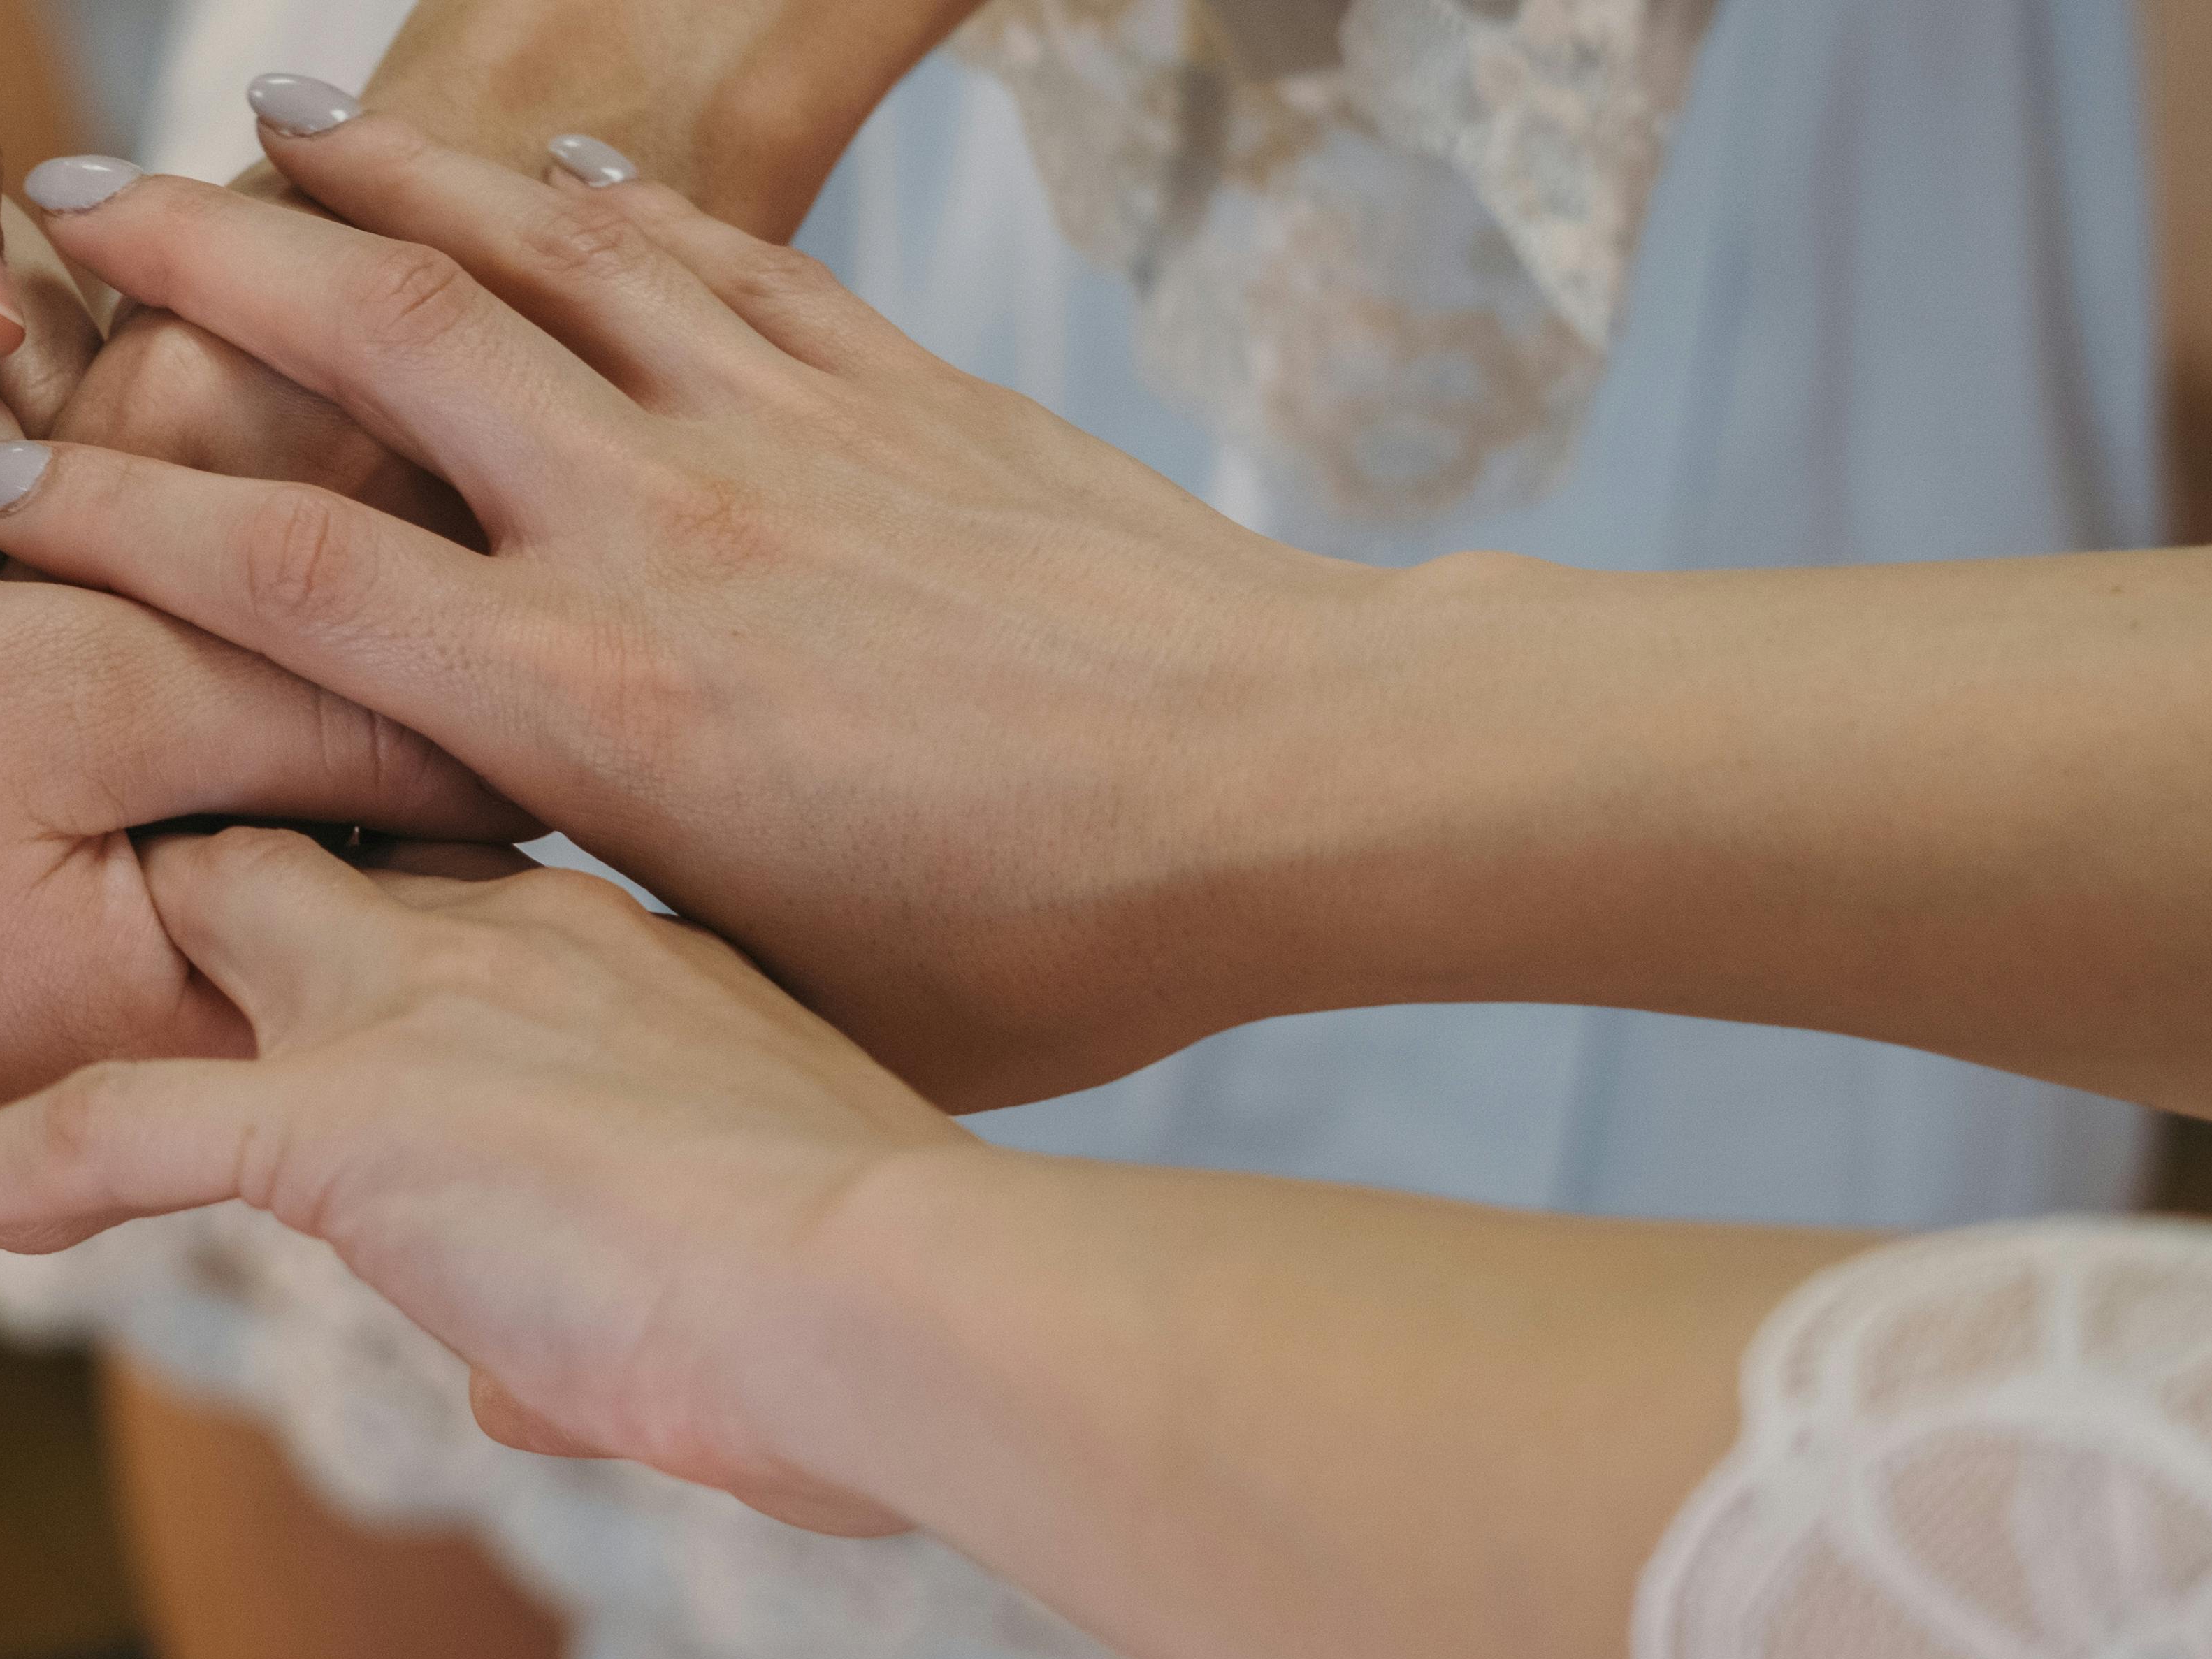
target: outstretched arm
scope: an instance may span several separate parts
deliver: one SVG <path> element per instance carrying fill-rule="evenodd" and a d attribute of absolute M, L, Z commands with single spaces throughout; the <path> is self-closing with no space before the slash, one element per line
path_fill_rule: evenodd
<path fill-rule="evenodd" d="M 634 1456 L 826 1530 L 927 1527 L 1131 1655 L 1150 1659 L 1502 1654 L 1563 1659 L 1620 1652 L 1635 1578 L 1671 1515 L 1730 1441 L 1739 1358 L 1762 1319 L 1796 1284 L 1866 1241 L 1831 1235 L 1565 1220 L 1301 1183 L 1097 1165 L 994 1152 L 969 1138 L 706 936 L 647 915 L 605 883 L 544 871 L 483 886 L 345 868 L 296 836 L 234 832 L 157 848 L 148 864 L 165 925 L 255 1024 L 260 1062 L 101 1068 L 0 1115 L 0 1247 L 52 1249 L 129 1214 L 242 1196 L 335 1244 L 356 1271 L 476 1367 L 477 1414 L 494 1434 L 534 1450 Z"/>
<path fill-rule="evenodd" d="M 924 356 L 823 275 L 644 185 L 567 193 L 431 145 L 374 116 L 310 140 L 269 139 L 290 175 L 354 222 L 439 244 L 460 264 L 179 182 L 152 179 L 52 226 L 65 249 L 125 291 L 157 298 L 329 393 L 454 478 L 501 532 L 488 561 L 346 506 L 64 449 L 43 486 L 0 517 L 0 548 L 172 609 L 427 732 L 512 796 L 770 963 L 780 977 L 945 1105 L 1006 1104 L 1099 1081 L 1233 1023 L 1301 1010 L 1403 1000 L 1541 1000 L 1613 1005 L 1826 1029 L 1916 1045 L 2180 1109 L 2212 1110 L 2212 1040 L 2199 1013 L 2212 945 L 2212 556 L 2175 551 L 1839 570 L 1616 576 L 1474 554 L 1396 574 L 1314 559 L 1240 531 L 1109 449 Z M 179 526 L 154 557 L 136 527 Z"/>

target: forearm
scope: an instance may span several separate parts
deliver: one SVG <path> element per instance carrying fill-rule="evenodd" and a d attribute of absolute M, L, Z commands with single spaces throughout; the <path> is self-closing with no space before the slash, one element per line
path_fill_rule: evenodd
<path fill-rule="evenodd" d="M 1584 1655 L 1618 1649 L 1636 1576 L 1667 1521 L 1731 1438 L 1740 1353 L 1769 1310 L 1808 1274 L 1863 1246 L 1857 1237 L 1557 1219 L 1344 1188 L 988 1154 L 952 1153 L 893 1172 L 847 1208 L 839 1235 L 862 1291 L 822 1302 L 866 1310 L 835 1346 L 846 1362 L 837 1389 L 808 1389 L 805 1410 L 832 1474 L 939 1534 L 1132 1656 L 1450 1654 Z"/>
<path fill-rule="evenodd" d="M 422 0 L 368 89 L 369 104 L 404 115 L 438 137 L 534 173 L 544 167 L 545 143 L 561 132 L 584 131 L 622 148 L 656 179 L 682 190 L 710 210 L 766 236 L 788 237 L 858 126 L 900 77 L 978 3 L 980 0 L 629 0 L 611 8 L 602 0 Z"/>
<path fill-rule="evenodd" d="M 1455 999 L 1584 1002 L 1832 1030 L 1906 1043 L 2185 1110 L 2212 1108 L 2212 1049 L 2201 1013 L 2212 952 L 2212 556 L 2170 551 L 1948 565 L 1619 577 L 1500 560 L 1448 561 L 1407 578 L 1406 660 L 1358 775 L 1365 820 L 1339 902 L 1310 905 L 1299 925 L 1346 939 L 1367 1000 Z"/>

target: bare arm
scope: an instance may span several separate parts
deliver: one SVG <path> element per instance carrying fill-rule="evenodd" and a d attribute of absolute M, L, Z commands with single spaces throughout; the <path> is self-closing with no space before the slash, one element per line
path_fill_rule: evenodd
<path fill-rule="evenodd" d="M 790 236 L 858 126 L 904 73 L 980 3 L 981 0 L 422 0 L 370 86 L 367 102 L 402 114 L 446 141 L 536 173 L 544 167 L 545 142 L 560 132 L 583 131 L 611 143 L 715 215 L 776 240 Z"/>

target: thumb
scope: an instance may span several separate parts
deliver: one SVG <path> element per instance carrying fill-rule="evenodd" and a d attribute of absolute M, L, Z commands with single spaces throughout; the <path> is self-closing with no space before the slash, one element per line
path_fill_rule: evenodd
<path fill-rule="evenodd" d="M 0 1111 L 0 1249 L 23 1255 L 58 1251 L 130 1219 L 253 1196 L 247 1189 L 266 1181 L 252 1152 L 275 1145 L 282 1110 L 273 1076 L 252 1062 L 189 1060 L 138 1063 L 107 1062 L 82 1070 L 39 1094 Z"/>

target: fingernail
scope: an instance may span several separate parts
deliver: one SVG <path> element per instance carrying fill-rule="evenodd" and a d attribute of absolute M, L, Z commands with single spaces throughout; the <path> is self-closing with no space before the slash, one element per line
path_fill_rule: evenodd
<path fill-rule="evenodd" d="M 143 175 L 142 170 L 127 161 L 106 156 L 86 155 L 53 159 L 36 167 L 24 180 L 24 193 L 40 208 L 56 214 L 87 211 L 106 202 Z"/>
<path fill-rule="evenodd" d="M 586 135 L 572 134 L 554 138 L 548 148 L 554 161 L 570 174 L 592 188 L 604 188 L 636 180 L 641 175 L 639 168 L 628 156 L 608 143 Z"/>
<path fill-rule="evenodd" d="M 258 118 L 283 136 L 297 138 L 321 135 L 350 121 L 364 112 L 358 99 L 330 83 L 311 77 L 289 74 L 265 74 L 256 78 L 248 88 L 248 100 Z"/>
<path fill-rule="evenodd" d="M 52 460 L 52 452 L 46 445 L 25 442 L 0 443 L 0 513 L 4 513 L 23 501 L 43 477 Z"/>

